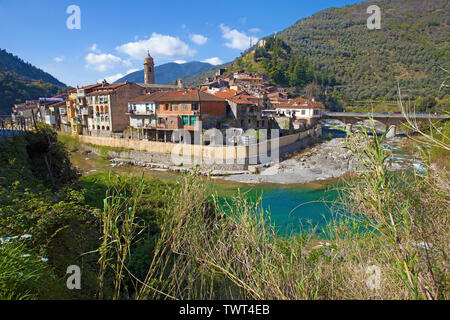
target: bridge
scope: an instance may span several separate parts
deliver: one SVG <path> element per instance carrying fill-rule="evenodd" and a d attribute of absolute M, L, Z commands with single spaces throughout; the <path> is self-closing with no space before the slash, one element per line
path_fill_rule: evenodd
<path fill-rule="evenodd" d="M 11 125 L 9 116 L 6 116 L 0 115 L 0 142 L 7 139 L 11 138 L 15 136 L 23 134 L 26 130 L 27 128 L 21 123 L 17 125 Z"/>
<path fill-rule="evenodd" d="M 372 113 L 342 112 L 327 112 L 323 114 L 322 119 L 327 120 L 336 120 L 340 121 L 345 124 L 348 131 L 351 131 L 353 126 L 357 123 L 371 119 L 383 123 L 386 127 L 386 131 L 388 131 L 387 137 L 394 137 L 396 134 L 396 127 L 401 124 L 402 124 L 408 121 L 402 113 L 394 113 L 390 114 L 386 113 Z M 448 115 L 417 113 L 413 114 L 408 112 L 407 117 L 413 121 L 421 122 L 426 121 L 435 120 L 446 121 L 450 120 L 450 116 Z"/>

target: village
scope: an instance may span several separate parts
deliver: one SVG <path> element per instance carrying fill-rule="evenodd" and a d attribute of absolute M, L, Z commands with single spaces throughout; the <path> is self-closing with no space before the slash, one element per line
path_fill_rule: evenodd
<path fill-rule="evenodd" d="M 154 62 L 149 53 L 144 62 L 145 79 L 144 83 L 128 83 L 110 84 L 106 81 L 74 89 L 65 94 L 17 104 L 12 109 L 12 123 L 18 127 L 29 127 L 33 125 L 33 121 L 46 123 L 56 130 L 73 135 L 108 137 L 149 141 L 172 142 L 172 133 L 176 130 L 186 130 L 190 132 L 218 129 L 223 132 L 232 130 L 233 134 L 224 144 L 249 144 L 249 137 L 245 133 L 251 131 L 278 129 L 281 136 L 305 130 L 315 126 L 325 110 L 324 106 L 318 102 L 301 98 L 289 99 L 285 89 L 271 86 L 267 76 L 240 71 L 230 75 L 225 75 L 225 69 L 220 69 L 214 78 L 205 79 L 205 83 L 198 87 L 185 87 L 180 79 L 173 85 L 155 83 Z"/>

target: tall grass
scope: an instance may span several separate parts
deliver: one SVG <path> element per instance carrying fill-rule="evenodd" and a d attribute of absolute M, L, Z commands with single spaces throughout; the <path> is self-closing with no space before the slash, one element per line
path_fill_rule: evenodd
<path fill-rule="evenodd" d="M 100 256 L 99 261 L 100 268 L 99 277 L 99 290 L 98 297 L 103 298 L 103 285 L 108 267 L 112 268 L 113 274 L 114 290 L 113 299 L 116 300 L 120 298 L 122 281 L 126 272 L 126 262 L 130 253 L 131 244 L 142 226 L 136 221 L 136 213 L 141 196 L 145 186 L 145 180 L 118 176 L 110 173 L 108 190 L 101 215 L 102 235 L 99 251 Z"/>
<path fill-rule="evenodd" d="M 348 213 L 344 218 L 338 215 L 328 223 L 324 239 L 318 240 L 307 233 L 285 239 L 277 235 L 267 213 L 261 208 L 261 201 L 251 202 L 242 194 L 238 194 L 227 204 L 220 203 L 216 197 L 209 197 L 207 187 L 195 173 L 184 175 L 165 200 L 165 207 L 157 218 L 159 226 L 159 235 L 148 262 L 149 267 L 145 277 L 139 279 L 129 271 L 127 257 L 130 253 L 131 244 L 140 227 L 136 222 L 135 210 L 142 194 L 141 182 L 134 181 L 131 188 L 114 187 L 105 201 L 102 218 L 104 234 L 100 262 L 101 267 L 100 280 L 109 266 L 113 271 L 115 298 L 121 298 L 121 282 L 125 276 L 130 277 L 135 285 L 133 299 L 353 299 L 448 299 L 448 269 L 449 235 L 448 212 L 450 197 L 447 173 L 428 164 L 426 171 L 395 171 L 390 168 L 391 152 L 383 146 L 385 136 L 363 130 L 361 134 L 349 134 L 346 144 L 361 165 L 355 176 L 345 182 L 338 205 Z"/>
<path fill-rule="evenodd" d="M 431 165 L 427 166 L 426 173 L 405 171 L 395 171 L 389 170 L 388 160 L 391 156 L 390 151 L 383 147 L 384 135 L 379 138 L 374 131 L 371 136 L 364 129 L 361 135 L 351 134 L 347 142 L 347 146 L 359 159 L 362 164 L 357 179 L 349 180 L 343 192 L 346 205 L 351 212 L 358 213 L 367 218 L 372 228 L 377 231 L 378 238 L 383 242 L 383 246 L 378 250 L 378 256 L 385 261 L 390 275 L 402 281 L 402 288 L 408 290 L 405 298 L 420 299 L 444 299 L 448 297 L 448 262 L 449 236 L 448 211 L 450 198 L 449 185 L 441 181 L 448 179 L 448 174 L 438 171 Z"/>

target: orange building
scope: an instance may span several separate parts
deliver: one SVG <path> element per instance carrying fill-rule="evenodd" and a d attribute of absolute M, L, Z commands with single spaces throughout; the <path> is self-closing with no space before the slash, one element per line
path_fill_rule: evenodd
<path fill-rule="evenodd" d="M 199 121 L 202 121 L 202 129 L 217 128 L 220 120 L 226 117 L 227 113 L 227 104 L 226 100 L 207 93 L 200 90 L 178 90 L 180 91 L 158 92 L 142 96 L 129 100 L 129 105 L 132 106 L 136 103 L 142 104 L 155 105 L 155 110 L 154 114 L 143 115 L 130 113 L 130 123 L 136 125 L 143 126 L 133 128 L 142 129 L 143 136 L 151 140 L 162 140 L 167 141 L 169 135 L 171 131 L 181 129 L 192 131 L 196 131 L 200 130 Z M 136 117 L 144 117 L 149 116 L 149 121 L 136 121 Z M 151 122 L 150 117 L 156 120 Z"/>

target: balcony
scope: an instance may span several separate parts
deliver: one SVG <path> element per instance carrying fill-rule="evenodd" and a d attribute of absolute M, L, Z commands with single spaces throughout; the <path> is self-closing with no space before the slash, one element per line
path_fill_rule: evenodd
<path fill-rule="evenodd" d="M 156 114 L 151 110 L 145 111 L 138 111 L 131 109 L 129 109 L 127 114 L 129 115 L 142 116 L 151 116 Z"/>

